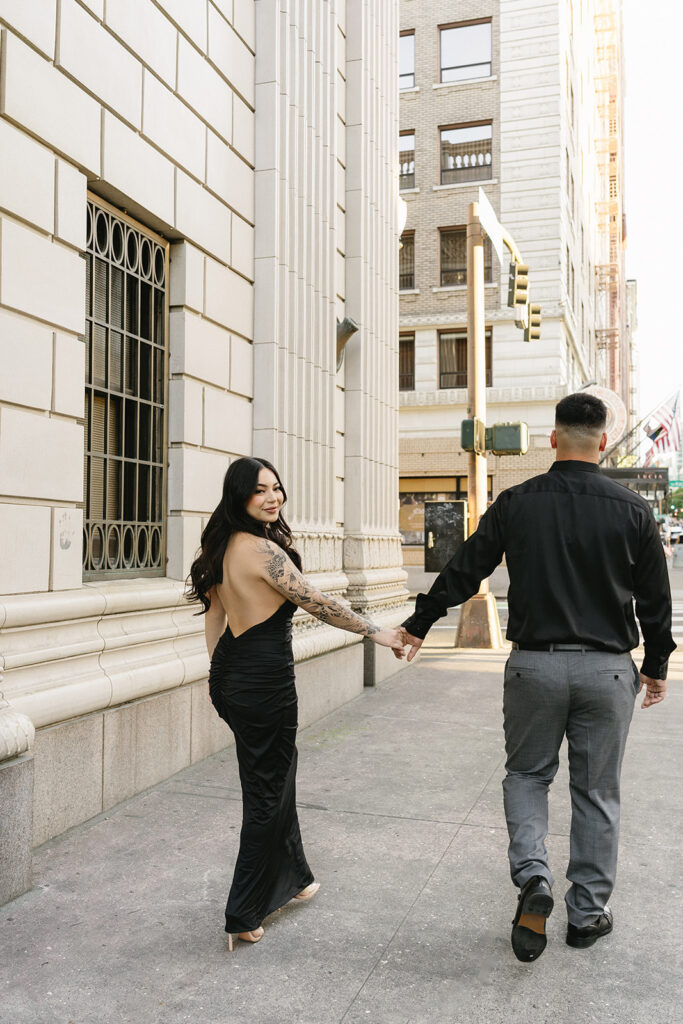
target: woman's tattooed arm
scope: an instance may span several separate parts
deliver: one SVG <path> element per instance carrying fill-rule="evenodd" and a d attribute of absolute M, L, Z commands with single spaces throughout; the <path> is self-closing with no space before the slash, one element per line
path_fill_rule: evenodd
<path fill-rule="evenodd" d="M 259 541 L 257 550 L 263 561 L 263 574 L 268 583 L 283 596 L 304 609 L 323 622 L 348 631 L 370 637 L 381 632 L 380 627 L 352 611 L 349 607 L 310 586 L 281 548 L 272 541 Z"/>

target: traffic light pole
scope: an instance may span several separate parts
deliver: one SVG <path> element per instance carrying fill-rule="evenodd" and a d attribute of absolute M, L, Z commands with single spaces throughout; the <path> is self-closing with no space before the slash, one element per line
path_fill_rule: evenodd
<path fill-rule="evenodd" d="M 469 205 L 467 227 L 467 295 L 468 317 L 467 344 L 468 416 L 486 423 L 485 303 L 484 243 L 479 214 L 479 204 L 475 202 Z M 502 638 L 495 597 L 490 593 L 488 580 L 483 580 L 478 593 L 461 607 L 455 647 L 492 649 L 502 647 Z M 468 452 L 468 535 L 473 533 L 486 509 L 487 495 L 487 461 L 485 451 L 478 451 Z"/>

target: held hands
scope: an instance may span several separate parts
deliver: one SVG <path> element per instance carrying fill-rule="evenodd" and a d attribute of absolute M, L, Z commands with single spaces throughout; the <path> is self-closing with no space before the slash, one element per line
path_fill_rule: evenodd
<path fill-rule="evenodd" d="M 401 660 L 405 655 L 404 646 L 404 642 L 402 638 L 400 629 L 384 629 L 373 633 L 370 637 L 371 640 L 379 645 L 391 648 L 396 658 Z"/>
<path fill-rule="evenodd" d="M 667 685 L 666 680 L 655 679 L 645 676 L 641 671 L 640 676 L 640 686 L 638 692 L 640 693 L 644 685 L 646 688 L 646 692 L 640 708 L 647 708 L 662 701 L 666 694 Z"/>
<path fill-rule="evenodd" d="M 390 629 L 380 630 L 372 635 L 371 638 L 377 644 L 391 648 L 394 654 L 397 659 L 402 659 L 406 653 L 404 648 L 410 644 L 410 649 L 407 656 L 408 662 L 412 661 L 424 641 L 409 634 L 402 626 L 395 629 Z"/>

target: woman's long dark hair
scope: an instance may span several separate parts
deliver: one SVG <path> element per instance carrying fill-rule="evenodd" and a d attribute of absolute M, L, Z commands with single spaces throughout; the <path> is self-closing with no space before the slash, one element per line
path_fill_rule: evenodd
<path fill-rule="evenodd" d="M 297 567 L 301 570 L 301 558 L 293 546 L 292 533 L 282 514 L 282 509 L 275 523 L 262 523 L 252 517 L 246 510 L 246 506 L 256 491 L 260 471 L 265 467 L 276 476 L 282 490 L 284 507 L 287 497 L 279 475 L 274 466 L 264 459 L 253 457 L 243 457 L 230 464 L 224 479 L 222 499 L 214 511 L 201 535 L 201 551 L 191 566 L 186 595 L 189 600 L 198 600 L 204 606 L 199 615 L 208 611 L 210 604 L 207 594 L 212 587 L 223 580 L 223 559 L 228 541 L 232 534 L 239 531 L 266 538 L 281 546 Z"/>

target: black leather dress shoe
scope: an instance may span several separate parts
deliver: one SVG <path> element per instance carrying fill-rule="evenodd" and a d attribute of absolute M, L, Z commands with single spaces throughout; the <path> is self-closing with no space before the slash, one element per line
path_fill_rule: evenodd
<path fill-rule="evenodd" d="M 552 912 L 554 903 L 550 887 L 546 879 L 540 876 L 535 876 L 527 882 L 520 892 L 517 909 L 513 923 L 511 938 L 512 947 L 517 959 L 523 962 L 530 962 L 538 958 L 545 949 L 547 942 L 545 931 L 547 919 Z"/>
<path fill-rule="evenodd" d="M 611 911 L 606 907 L 604 913 L 594 922 L 587 926 L 580 928 L 568 923 L 566 939 L 567 944 L 575 948 L 586 948 L 592 945 L 601 937 L 610 933 L 613 928 L 613 916 Z"/>

